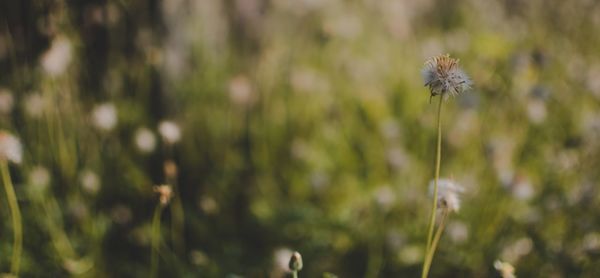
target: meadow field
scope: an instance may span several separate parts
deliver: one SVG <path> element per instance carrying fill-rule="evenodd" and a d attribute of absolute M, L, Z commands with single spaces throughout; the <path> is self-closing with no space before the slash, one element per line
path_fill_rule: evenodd
<path fill-rule="evenodd" d="M 430 222 L 442 227 L 428 277 L 599 277 L 600 265 L 600 2 L 591 0 L 349 0 L 1 0 L 0 5 L 0 177 L 0 277 L 292 277 L 289 262 L 296 250 L 303 257 L 298 277 L 421 277 L 428 251 Z M 428 84 L 428 60 L 447 54 L 458 60 L 467 85 L 450 97 Z M 450 182 L 461 189 L 451 202 L 434 202 L 429 186 L 435 183 L 438 129 L 438 107 L 442 107 L 440 121 L 440 187 Z M 433 202 L 442 213 L 432 222 Z"/>

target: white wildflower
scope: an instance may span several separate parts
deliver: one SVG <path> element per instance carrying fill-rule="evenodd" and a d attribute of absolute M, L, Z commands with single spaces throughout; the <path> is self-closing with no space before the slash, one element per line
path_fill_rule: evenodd
<path fill-rule="evenodd" d="M 92 116 L 93 124 L 99 129 L 105 131 L 109 131 L 113 129 L 116 125 L 118 120 L 116 107 L 111 103 L 104 103 L 96 106 L 92 111 Z"/>
<path fill-rule="evenodd" d="M 514 278 L 516 277 L 514 273 L 515 272 L 515 268 L 509 263 L 500 261 L 501 260 L 496 260 L 494 263 L 494 267 L 500 274 L 502 278 Z"/>
<path fill-rule="evenodd" d="M 279 248 L 274 252 L 274 256 L 275 266 L 276 270 L 283 272 L 287 272 L 289 271 L 288 266 L 289 260 L 293 253 L 293 251 L 287 248 Z"/>
<path fill-rule="evenodd" d="M 94 194 L 98 192 L 100 188 L 100 180 L 99 178 L 93 171 L 89 170 L 83 170 L 80 175 L 80 183 L 82 187 L 83 190 L 89 194 Z"/>
<path fill-rule="evenodd" d="M 443 95 L 444 99 L 451 95 L 457 95 L 469 89 L 472 83 L 469 77 L 458 67 L 459 60 L 451 58 L 448 54 L 444 55 L 440 55 L 433 57 L 426 61 L 424 69 L 422 71 L 422 76 L 424 80 L 424 85 L 429 87 L 431 96 Z"/>
<path fill-rule="evenodd" d="M 41 166 L 36 166 L 32 168 L 28 175 L 29 188 L 31 193 L 36 194 L 40 194 L 44 192 L 48 187 L 50 183 L 51 177 L 49 171 L 45 167 Z"/>
<path fill-rule="evenodd" d="M 0 114 L 8 114 L 12 111 L 14 103 L 13 93 L 9 90 L 5 88 L 0 88 Z"/>
<path fill-rule="evenodd" d="M 231 102 L 237 105 L 242 107 L 251 105 L 255 100 L 256 97 L 250 81 L 246 76 L 241 75 L 233 78 L 229 81 L 229 95 Z"/>
<path fill-rule="evenodd" d="M 153 132 L 147 128 L 143 127 L 138 129 L 135 133 L 135 139 L 134 137 L 136 147 L 143 153 L 150 153 L 155 150 L 156 144 L 156 138 Z"/>
<path fill-rule="evenodd" d="M 22 146 L 20 140 L 15 136 L 5 131 L 0 131 L 0 160 L 4 160 L 18 164 L 22 163 Z"/>
<path fill-rule="evenodd" d="M 59 76 L 64 73 L 71 61 L 72 57 L 72 47 L 71 43 L 67 38 L 62 36 L 59 36 L 53 40 L 49 49 L 42 55 L 40 63 L 41 63 L 42 67 L 47 74 L 53 77 Z"/>
<path fill-rule="evenodd" d="M 46 107 L 46 103 L 42 95 L 38 93 L 34 93 L 25 97 L 24 104 L 23 102 L 25 113 L 26 115 L 32 118 L 37 119 L 41 118 L 43 115 L 44 111 Z"/>
<path fill-rule="evenodd" d="M 460 208 L 460 199 L 459 194 L 463 192 L 464 188 L 460 185 L 449 179 L 438 179 L 438 208 L 446 208 L 450 211 L 457 212 Z M 429 190 L 431 195 L 433 195 L 434 189 L 434 179 L 429 184 Z"/>
<path fill-rule="evenodd" d="M 167 120 L 160 122 L 158 129 L 161 136 L 166 143 L 170 144 L 174 144 L 178 142 L 181 138 L 181 131 L 178 125 L 171 121 L 165 121 Z"/>

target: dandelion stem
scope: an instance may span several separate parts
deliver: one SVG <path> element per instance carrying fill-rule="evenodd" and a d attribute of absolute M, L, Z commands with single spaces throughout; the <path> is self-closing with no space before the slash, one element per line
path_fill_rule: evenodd
<path fill-rule="evenodd" d="M 152 250 L 151 261 L 151 270 L 150 277 L 153 278 L 157 277 L 158 267 L 158 260 L 160 244 L 160 222 L 163 205 L 162 204 L 158 204 L 154 212 L 152 223 L 152 233 L 151 246 Z"/>
<path fill-rule="evenodd" d="M 294 271 L 292 271 L 292 277 L 294 278 L 298 278 L 298 271 L 296 270 Z"/>
<path fill-rule="evenodd" d="M 0 162 L 0 167 L 1 169 L 3 182 L 7 196 L 8 203 L 10 208 L 14 235 L 13 250 L 11 261 L 11 273 L 17 278 L 19 273 L 20 260 L 22 249 L 22 224 L 21 215 L 18 204 L 13 184 L 11 179 L 7 161 L 3 159 Z"/>
<path fill-rule="evenodd" d="M 427 258 L 430 252 L 435 224 L 435 220 L 437 207 L 438 197 L 438 183 L 440 170 L 441 158 L 441 114 L 442 110 L 443 96 L 440 96 L 439 101 L 437 115 L 437 140 L 436 151 L 435 174 L 434 180 L 433 199 L 433 203 L 429 222 L 427 242 L 425 254 Z M 427 266 L 425 261 L 423 265 L 422 277 L 424 278 L 427 277 L 428 269 L 429 266 Z"/>
<path fill-rule="evenodd" d="M 435 252 L 438 243 L 445 227 L 446 221 L 448 217 L 449 211 L 447 208 L 445 208 L 442 217 L 440 221 L 440 225 L 437 230 L 434 238 L 431 245 L 424 264 L 424 268 L 423 277 L 427 277 Z"/>

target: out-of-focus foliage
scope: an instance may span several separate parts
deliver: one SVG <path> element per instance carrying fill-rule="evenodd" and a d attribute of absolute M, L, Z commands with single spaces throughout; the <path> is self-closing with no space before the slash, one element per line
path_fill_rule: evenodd
<path fill-rule="evenodd" d="M 600 213 L 598 199 L 600 116 L 600 4 L 596 1 L 544 1 L 540 0 L 466 1 L 217 0 L 29 1 L 7 0 L 0 4 L 0 127 L 20 137 L 24 148 L 23 164 L 10 166 L 24 220 L 23 277 L 59 277 L 82 274 L 87 277 L 147 277 L 150 267 L 150 221 L 158 200 L 151 186 L 166 183 L 176 186 L 176 196 L 162 215 L 161 277 L 283 277 L 292 250 L 298 250 L 304 258 L 303 277 L 319 277 L 324 271 L 343 277 L 419 277 L 430 205 L 426 187 L 433 174 L 435 111 L 419 74 L 426 57 L 449 52 L 473 79 L 473 90 L 447 102 L 443 112 L 443 150 L 442 173 L 466 187 L 460 212 L 452 217 L 432 266 L 431 277 L 494 277 L 496 259 L 514 264 L 518 277 L 591 277 L 600 272 Z M 0 195 L 0 272 L 9 272 L 12 233 L 5 193 Z"/>

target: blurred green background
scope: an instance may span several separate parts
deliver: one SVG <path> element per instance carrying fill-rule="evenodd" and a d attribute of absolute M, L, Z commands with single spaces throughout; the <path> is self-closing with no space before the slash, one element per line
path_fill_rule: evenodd
<path fill-rule="evenodd" d="M 157 0 L 33 1 L 5 0 L 0 3 L 0 128 L 20 137 L 24 151 L 24 163 L 10 166 L 24 220 L 23 277 L 147 277 L 150 269 L 150 223 L 158 199 L 151 186 L 168 183 L 178 192 L 163 214 L 160 277 L 284 277 L 291 250 L 299 250 L 305 261 L 300 277 L 319 277 L 326 271 L 342 277 L 419 277 L 430 207 L 426 186 L 433 176 L 436 109 L 419 75 L 426 58 L 447 53 L 461 60 L 461 65 L 474 81 L 473 90 L 448 101 L 444 106 L 442 176 L 452 178 L 466 188 L 460 213 L 452 216 L 432 265 L 431 277 L 499 277 L 492 263 L 497 259 L 514 264 L 518 277 L 596 277 L 600 270 L 600 221 L 598 189 L 600 154 L 600 2 L 589 0 L 570 1 L 514 0 L 483 1 L 417 0 L 321 0 Z M 0 272 L 9 272 L 13 232 L 5 193 L 0 194 Z"/>

